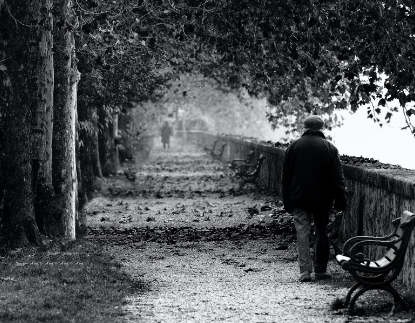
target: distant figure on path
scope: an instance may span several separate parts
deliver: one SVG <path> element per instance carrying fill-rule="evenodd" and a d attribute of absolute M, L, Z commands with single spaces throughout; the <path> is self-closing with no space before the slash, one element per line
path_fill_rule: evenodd
<path fill-rule="evenodd" d="M 344 177 L 339 155 L 337 148 L 331 143 L 327 141 L 322 131 L 325 122 L 318 116 L 308 116 L 304 121 L 305 131 L 301 138 L 291 143 L 286 151 L 283 167 L 283 201 L 285 210 L 293 214 L 297 237 L 298 258 L 300 271 L 300 282 L 310 282 L 313 268 L 309 244 L 309 239 L 312 217 L 314 218 L 316 234 L 314 264 L 315 280 L 330 279 L 331 275 L 326 271 L 329 258 L 330 247 L 327 230 L 330 209 L 334 206 L 337 211 L 343 211 L 346 206 L 346 201 Z"/>
<path fill-rule="evenodd" d="M 170 148 L 170 137 L 172 134 L 172 129 L 169 125 L 167 121 L 165 121 L 165 122 L 161 129 L 161 140 L 163 144 L 163 148 Z"/>

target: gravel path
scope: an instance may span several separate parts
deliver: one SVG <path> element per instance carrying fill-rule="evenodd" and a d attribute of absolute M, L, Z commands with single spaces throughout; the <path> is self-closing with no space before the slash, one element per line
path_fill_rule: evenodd
<path fill-rule="evenodd" d="M 411 314 L 406 312 L 389 318 L 386 309 L 373 316 L 350 316 L 343 310 L 330 310 L 330 304 L 337 298 L 343 297 L 353 282 L 332 260 L 329 265 L 334 278 L 330 281 L 299 283 L 295 243 L 290 225 L 280 226 L 285 215 L 278 212 L 282 207 L 277 198 L 248 188 L 242 192 L 235 191 L 237 184 L 230 181 L 220 164 L 212 163 L 199 149 L 175 148 L 167 152 L 156 146 L 147 165 L 138 165 L 135 181 L 126 181 L 123 175 L 112 178 L 108 188 L 89 204 L 87 210 L 90 227 L 88 238 L 104 243 L 108 251 L 121 262 L 124 270 L 132 276 L 149 284 L 150 290 L 143 294 L 129 297 L 124 308 L 126 322 L 161 322 L 165 323 L 188 322 L 413 322 Z"/>
<path fill-rule="evenodd" d="M 123 254 L 121 259 L 130 274 L 154 283 L 152 292 L 133 299 L 125 308 L 128 313 L 128 322 L 345 322 L 345 317 L 334 314 L 329 308 L 330 302 L 336 297 L 340 297 L 346 292 L 346 288 L 338 288 L 334 290 L 330 284 L 319 282 L 304 284 L 298 283 L 296 262 L 292 258 L 292 250 L 279 251 L 275 249 L 275 239 L 263 239 L 252 241 L 244 241 L 200 242 L 171 246 L 154 243 L 147 244 L 138 250 L 127 250 L 123 248 L 115 248 L 115 254 Z"/>

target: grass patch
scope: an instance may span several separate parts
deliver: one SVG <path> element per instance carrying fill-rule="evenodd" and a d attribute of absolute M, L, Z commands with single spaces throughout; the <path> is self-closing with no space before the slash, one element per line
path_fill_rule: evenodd
<path fill-rule="evenodd" d="M 99 246 L 87 241 L 81 240 L 62 247 L 57 242 L 45 251 L 35 248 L 21 249 L 11 252 L 0 260 L 0 269 L 1 273 L 0 282 L 0 322 L 106 322 L 122 322 L 125 314 L 122 309 L 126 296 L 147 291 L 148 287 L 145 283 L 135 281 L 125 273 L 120 270 L 120 264 L 116 262 Z"/>

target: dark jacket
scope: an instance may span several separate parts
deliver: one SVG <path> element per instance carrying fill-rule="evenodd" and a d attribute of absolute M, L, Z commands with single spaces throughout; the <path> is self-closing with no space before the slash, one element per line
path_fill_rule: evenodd
<path fill-rule="evenodd" d="M 334 208 L 339 211 L 345 210 L 346 204 L 344 177 L 340 160 L 337 148 L 332 144 L 326 140 L 324 134 L 320 131 L 307 130 L 301 138 L 290 144 L 286 151 L 283 167 L 283 176 L 282 180 L 283 188 L 283 199 L 284 207 L 287 212 L 292 213 L 295 207 L 304 208 L 308 209 L 317 206 L 322 207 L 328 210 L 333 207 L 334 200 Z"/>

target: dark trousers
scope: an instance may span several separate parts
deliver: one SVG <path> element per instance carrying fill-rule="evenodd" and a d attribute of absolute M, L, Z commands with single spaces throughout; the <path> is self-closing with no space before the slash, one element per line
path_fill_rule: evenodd
<path fill-rule="evenodd" d="M 312 272 L 313 267 L 312 262 L 309 244 L 309 239 L 312 219 L 314 219 L 315 227 L 315 237 L 316 239 L 314 247 L 314 271 L 317 273 L 326 273 L 330 250 L 330 245 L 327 231 L 327 227 L 329 219 L 329 211 L 318 207 L 314 207 L 312 208 L 295 208 L 293 214 L 297 237 L 298 260 L 300 269 L 300 273 L 307 271 Z"/>
<path fill-rule="evenodd" d="M 162 141 L 163 145 L 163 147 L 164 149 L 169 148 L 170 148 L 170 142 L 168 141 Z"/>

